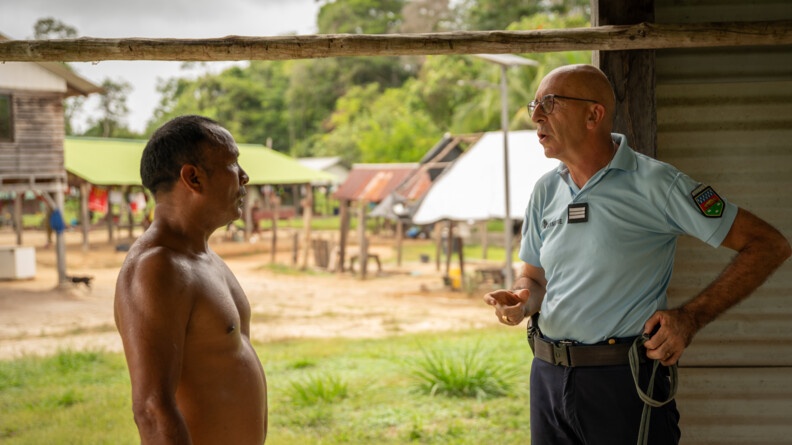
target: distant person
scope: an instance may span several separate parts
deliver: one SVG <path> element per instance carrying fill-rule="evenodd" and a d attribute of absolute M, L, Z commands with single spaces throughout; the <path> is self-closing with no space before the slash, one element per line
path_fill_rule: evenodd
<path fill-rule="evenodd" d="M 526 211 L 520 255 L 525 264 L 512 289 L 495 291 L 484 296 L 485 302 L 495 307 L 498 320 L 507 325 L 518 325 L 525 317 L 534 317 L 530 333 L 535 351 L 530 376 L 530 415 L 531 443 L 546 445 L 605 444 L 609 445 L 636 444 L 643 405 L 634 384 L 627 355 L 636 338 L 646 335 L 644 359 L 655 360 L 666 366 L 675 365 L 698 331 L 753 292 L 790 256 L 790 245 L 783 235 L 763 220 L 719 196 L 712 187 L 697 182 L 672 166 L 633 151 L 624 135 L 611 133 L 616 102 L 610 82 L 600 70 L 590 65 L 571 65 L 552 70 L 540 83 L 534 100 L 527 106 L 546 156 L 561 161 L 559 167 L 543 176 L 536 184 Z M 677 238 L 687 233 L 714 247 L 723 246 L 738 252 L 720 276 L 680 307 L 668 308 L 666 293 L 671 276 Z M 650 444 L 676 444 L 680 441 L 679 414 L 673 402 L 651 411 L 648 435 Z M 656 378 L 654 398 L 663 401 L 669 393 L 669 379 Z M 640 364 L 641 376 L 651 375 L 652 363 Z M 659 376 L 668 377 L 668 368 L 660 367 Z"/>
<path fill-rule="evenodd" d="M 143 444 L 263 444 L 267 431 L 267 396 L 265 374 L 250 341 L 250 307 L 246 296 L 235 277 L 220 257 L 209 248 L 208 239 L 214 231 L 241 216 L 248 176 L 237 162 L 239 151 L 231 134 L 215 121 L 199 116 L 182 116 L 169 121 L 156 131 L 146 146 L 141 159 L 141 177 L 144 185 L 154 195 L 156 208 L 152 224 L 132 246 L 118 276 L 115 298 L 115 320 L 122 339 L 131 380 L 134 418 Z"/>

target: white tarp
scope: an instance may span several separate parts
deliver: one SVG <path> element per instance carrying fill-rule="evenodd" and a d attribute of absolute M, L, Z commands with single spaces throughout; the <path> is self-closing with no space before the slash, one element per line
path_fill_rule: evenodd
<path fill-rule="evenodd" d="M 503 133 L 499 131 L 487 133 L 437 179 L 426 195 L 412 219 L 414 224 L 429 224 L 440 220 L 471 221 L 505 218 L 504 171 L 504 142 Z M 545 157 L 543 148 L 539 142 L 535 130 L 508 131 L 510 192 L 510 217 L 514 220 L 522 220 L 535 183 L 541 176 L 557 167 L 560 161 Z"/>

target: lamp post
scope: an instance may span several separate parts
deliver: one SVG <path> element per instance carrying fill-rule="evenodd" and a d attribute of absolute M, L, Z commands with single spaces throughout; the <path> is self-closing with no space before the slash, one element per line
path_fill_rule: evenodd
<path fill-rule="evenodd" d="M 508 141 L 508 121 L 507 76 L 507 68 L 514 66 L 539 66 L 538 62 L 515 55 L 511 54 L 478 54 L 475 56 L 501 66 L 501 113 L 502 129 L 504 140 L 504 197 L 505 201 L 504 232 L 504 242 L 506 262 L 505 270 L 504 283 L 505 288 L 510 289 L 513 283 L 512 252 L 512 233 L 513 229 L 511 221 L 510 212 L 509 164 Z"/>

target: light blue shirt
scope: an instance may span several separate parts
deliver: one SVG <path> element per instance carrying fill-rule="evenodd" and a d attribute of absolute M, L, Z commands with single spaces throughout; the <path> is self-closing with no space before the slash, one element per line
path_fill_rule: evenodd
<path fill-rule="evenodd" d="M 544 176 L 536 183 L 524 219 L 520 258 L 527 263 L 544 269 L 547 280 L 547 293 L 542 304 L 539 325 L 544 335 L 552 339 L 596 343 L 614 337 L 640 336 L 646 321 L 656 310 L 667 308 L 666 292 L 672 272 L 676 242 L 679 235 L 689 234 L 716 248 L 724 240 L 736 216 L 737 206 L 725 200 L 721 216 L 706 216 L 693 199 L 703 186 L 672 166 L 634 151 L 630 148 L 624 135 L 613 133 L 613 140 L 620 145 L 610 164 L 598 172 L 580 190 L 573 182 L 564 163 Z M 587 222 L 569 223 L 568 205 L 587 203 Z M 710 190 L 705 197 L 713 197 Z"/>

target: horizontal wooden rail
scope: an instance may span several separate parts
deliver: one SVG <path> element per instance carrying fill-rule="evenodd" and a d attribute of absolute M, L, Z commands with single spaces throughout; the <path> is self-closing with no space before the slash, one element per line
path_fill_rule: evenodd
<path fill-rule="evenodd" d="M 577 50 L 628 50 L 674 48 L 720 47 L 762 45 L 792 45 L 792 21 L 687 24 L 646 24 L 523 31 L 484 31 L 411 34 L 357 35 L 353 34 L 258 37 L 231 36 L 207 39 L 135 38 L 99 38 L 85 37 L 74 39 L 42 40 L 0 40 L 0 61 L 42 62 L 46 61 L 83 62 L 115 60 L 223 61 L 304 59 L 349 56 L 371 56 L 528 53 L 553 52 Z"/>

